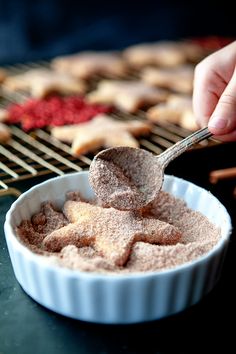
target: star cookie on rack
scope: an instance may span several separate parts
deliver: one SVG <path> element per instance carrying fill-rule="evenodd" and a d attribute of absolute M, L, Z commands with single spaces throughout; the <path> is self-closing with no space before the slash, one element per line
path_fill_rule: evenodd
<path fill-rule="evenodd" d="M 191 94 L 193 89 L 194 67 L 186 65 L 174 68 L 156 68 L 150 67 L 144 68 L 141 73 L 141 77 L 143 81 L 155 87 L 160 87 L 184 94 Z"/>
<path fill-rule="evenodd" d="M 199 62 L 204 56 L 206 54 L 202 47 L 196 44 L 186 41 L 172 42 L 174 41 L 158 41 L 160 42 L 148 43 L 143 43 L 131 46 L 124 50 L 123 56 L 127 61 L 131 67 L 138 68 L 150 65 L 155 66 L 173 68 L 188 62 Z"/>
<path fill-rule="evenodd" d="M 115 106 L 123 111 L 131 113 L 135 113 L 139 109 L 149 105 L 157 104 L 157 103 L 165 101 L 168 96 L 167 92 L 162 89 L 150 86 L 144 82 L 139 81 L 111 80 L 103 80 L 98 83 L 97 89 L 88 94 L 87 97 L 90 102 L 97 103 L 102 103 L 111 104 Z"/>
<path fill-rule="evenodd" d="M 159 104 L 152 107 L 147 111 L 147 118 L 153 122 L 160 123 L 170 123 L 177 124 L 182 127 L 189 130 L 194 131 L 197 129 L 196 119 L 195 119 L 192 108 L 192 100 L 191 96 L 183 95 L 176 95 L 172 94 L 169 98 L 166 103 Z"/>
<path fill-rule="evenodd" d="M 7 74 L 6 70 L 2 69 L 4 68 L 0 68 L 0 83 L 4 82 L 5 78 L 6 80 Z"/>
<path fill-rule="evenodd" d="M 10 140 L 11 136 L 11 132 L 9 127 L 5 124 L 0 122 L 0 143 L 6 143 Z"/>
<path fill-rule="evenodd" d="M 60 57 L 55 58 L 52 62 L 52 66 L 55 70 L 59 72 L 63 72 L 71 74 L 73 77 L 85 79 L 90 79 L 94 75 L 104 75 L 123 76 L 127 71 L 127 65 L 125 61 L 122 57 L 117 54 L 113 52 L 94 52 L 82 52 L 77 54 Z"/>
<path fill-rule="evenodd" d="M 51 135 L 61 141 L 66 142 L 72 145 L 71 149 L 73 154 L 78 155 L 85 154 L 91 151 L 93 151 L 101 147 L 108 148 L 108 147 L 123 146 L 138 147 L 139 143 L 134 137 L 150 133 L 151 127 L 150 123 L 138 121 L 139 120 L 121 121 L 113 119 L 106 114 L 99 115 L 91 121 L 86 123 L 75 125 L 71 125 L 60 127 L 54 127 L 51 131 Z"/>
<path fill-rule="evenodd" d="M 39 98 L 43 98 L 52 93 L 71 94 L 81 94 L 85 92 L 86 88 L 84 81 L 80 81 L 65 73 L 59 73 L 55 71 L 47 69 L 43 69 L 32 69 L 20 74 L 10 76 L 5 80 L 4 84 L 4 88 L 11 91 L 16 91 L 20 90 L 24 91 L 29 92 L 32 97 Z"/>

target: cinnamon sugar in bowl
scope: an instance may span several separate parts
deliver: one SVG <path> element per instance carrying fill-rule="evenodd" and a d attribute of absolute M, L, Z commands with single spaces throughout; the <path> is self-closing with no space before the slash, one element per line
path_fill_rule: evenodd
<path fill-rule="evenodd" d="M 55 232 L 52 238 L 44 242 L 45 249 L 40 250 L 36 244 L 28 244 L 19 234 L 19 227 L 22 223 L 34 220 L 38 224 L 45 222 L 40 209 L 48 200 L 58 210 L 65 210 L 65 197 L 68 192 L 78 190 L 81 197 L 90 201 L 94 196 L 88 181 L 88 172 L 80 172 L 50 179 L 32 188 L 20 196 L 13 204 L 7 214 L 4 228 L 10 257 L 16 278 L 26 293 L 36 301 L 47 308 L 60 314 L 76 319 L 98 323 L 123 324 L 156 320 L 176 313 L 196 303 L 213 288 L 220 276 L 220 272 L 231 234 L 231 219 L 225 207 L 209 192 L 187 181 L 171 176 L 165 176 L 163 187 L 163 200 L 159 204 L 161 227 L 167 220 L 171 224 L 175 211 L 172 204 L 172 215 L 165 211 L 165 204 L 170 206 L 175 197 L 177 201 L 177 206 L 182 206 L 182 212 L 177 215 L 179 222 L 178 226 L 183 236 L 179 239 L 178 232 L 167 245 L 152 243 L 152 238 L 137 239 L 132 246 L 132 252 L 124 252 L 121 257 L 120 249 L 103 261 L 99 253 L 103 248 L 103 243 L 92 238 L 85 238 L 85 243 L 80 245 L 85 249 L 85 261 L 78 264 L 74 261 L 70 261 L 67 256 L 77 252 L 76 242 L 64 244 Z M 98 220 L 99 216 L 93 203 L 88 206 L 89 211 L 95 209 L 95 213 L 87 214 L 87 205 L 84 217 L 90 216 L 90 220 Z M 68 228 L 68 223 L 62 217 L 57 227 Z M 54 221 L 50 208 L 45 212 L 52 225 Z M 155 233 L 155 225 L 148 214 L 148 227 L 154 227 L 153 236 Z M 181 225 L 180 220 L 183 214 L 186 220 L 185 226 Z M 191 230 L 185 236 L 181 227 Z M 108 225 L 102 223 L 101 234 Z M 106 217 L 113 211 L 105 210 Z M 115 260 L 114 269 L 109 265 Z M 123 227 L 125 233 L 127 223 Z M 91 266 L 88 260 L 91 256 Z M 143 222 L 138 219 L 137 224 Z M 173 230 L 171 225 L 171 236 Z"/>

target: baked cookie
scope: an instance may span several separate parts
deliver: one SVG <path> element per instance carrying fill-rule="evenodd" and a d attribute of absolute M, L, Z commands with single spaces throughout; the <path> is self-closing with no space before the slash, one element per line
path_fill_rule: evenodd
<path fill-rule="evenodd" d="M 184 128 L 189 130 L 194 131 L 198 128 L 196 122 L 192 109 L 192 100 L 191 96 L 171 95 L 166 103 L 163 103 L 150 108 L 147 112 L 147 116 L 151 121 L 163 123 L 168 122 L 179 125 Z"/>
<path fill-rule="evenodd" d="M 75 155 L 85 154 L 91 151 L 93 151 L 101 147 L 107 148 L 109 147 L 122 146 L 139 147 L 138 141 L 134 137 L 141 135 L 145 135 L 149 133 L 151 129 L 150 123 L 142 122 L 137 120 L 125 121 L 127 122 L 115 120 L 105 114 L 101 114 L 89 122 L 78 125 L 72 125 L 61 127 L 54 127 L 51 131 L 52 136 L 64 142 L 72 144 L 72 153 Z"/>
<path fill-rule="evenodd" d="M 3 87 L 11 91 L 15 91 L 19 90 L 28 91 L 33 97 L 38 98 L 43 98 L 52 93 L 71 94 L 81 94 L 85 92 L 86 88 L 85 83 L 77 80 L 71 76 L 65 73 L 60 73 L 47 69 L 33 69 L 25 72 L 21 74 L 10 76 L 5 80 Z"/>
<path fill-rule="evenodd" d="M 124 50 L 124 57 L 132 67 L 138 68 L 150 65 L 165 67 L 175 67 L 183 64 L 189 62 L 197 62 L 203 58 L 204 54 L 203 50 L 199 45 L 188 42 L 184 42 L 160 41 L 159 42 L 149 43 L 145 43 L 132 46 Z"/>
<path fill-rule="evenodd" d="M 190 65 L 187 65 L 174 68 L 158 68 L 148 67 L 143 69 L 141 73 L 141 77 L 143 81 L 151 85 L 156 87 L 160 87 L 181 93 L 186 94 L 191 94 L 193 89 L 194 68 Z"/>
<path fill-rule="evenodd" d="M 4 69 L 0 68 L 0 84 L 6 79 L 7 75 L 6 71 Z"/>
<path fill-rule="evenodd" d="M 6 143 L 11 137 L 11 132 L 8 126 L 2 123 L 0 123 L 0 143 Z"/>
<path fill-rule="evenodd" d="M 118 54 L 114 53 L 104 52 L 92 52 L 82 52 L 77 54 L 60 57 L 55 58 L 52 62 L 52 67 L 56 70 L 60 72 L 64 72 L 68 73 L 77 78 L 90 79 L 94 75 L 102 75 L 123 76 L 127 71 L 127 66 L 123 58 L 121 58 Z"/>
<path fill-rule="evenodd" d="M 4 122 L 7 121 L 7 120 L 9 116 L 8 111 L 6 109 L 2 108 L 0 108 L 0 122 Z"/>
<path fill-rule="evenodd" d="M 200 61 L 206 56 L 210 54 L 210 51 L 198 44 L 193 42 L 190 40 L 185 40 L 187 41 L 183 41 L 179 42 L 180 47 L 181 47 L 185 54 L 187 61 L 194 64 L 198 63 Z"/>
<path fill-rule="evenodd" d="M 67 201 L 64 206 L 64 213 L 70 222 L 69 224 L 47 235 L 43 242 L 44 249 L 51 252 L 58 252 L 68 245 L 74 245 L 78 247 L 93 246 L 95 250 L 111 262 L 118 266 L 123 266 L 127 261 L 133 246 L 138 241 L 142 241 L 154 244 L 163 244 L 167 245 L 176 244 L 181 238 L 181 234 L 177 228 L 167 223 L 151 217 L 145 218 L 137 213 L 133 213 L 129 211 L 120 211 L 113 208 L 102 208 L 88 203 L 73 201 Z"/>
<path fill-rule="evenodd" d="M 110 80 L 102 80 L 98 85 L 96 90 L 88 94 L 87 97 L 90 102 L 97 103 L 102 103 L 111 104 L 124 111 L 131 113 L 135 113 L 139 109 L 144 107 L 148 105 L 152 105 L 161 102 L 165 101 L 168 95 L 167 92 L 161 89 L 155 88 L 143 82 L 139 81 L 132 81 Z"/>

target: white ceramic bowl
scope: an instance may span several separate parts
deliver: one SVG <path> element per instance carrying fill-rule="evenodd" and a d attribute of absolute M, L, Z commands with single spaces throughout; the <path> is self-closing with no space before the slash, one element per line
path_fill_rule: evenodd
<path fill-rule="evenodd" d="M 116 324 L 135 323 L 158 319 L 178 312 L 197 302 L 213 288 L 220 275 L 220 271 L 231 233 L 231 220 L 224 206 L 209 192 L 187 181 L 171 176 L 165 176 L 163 189 L 180 198 L 184 199 L 190 208 L 200 211 L 216 225 L 221 227 L 222 232 L 221 239 L 218 243 L 210 252 L 198 259 L 169 270 L 158 272 L 153 272 L 126 274 L 100 274 L 71 270 L 50 264 L 47 257 L 40 256 L 27 249 L 16 237 L 14 229 L 24 219 L 28 219 L 38 211 L 42 202 L 48 200 L 54 201 L 58 206 L 62 206 L 67 191 L 78 189 L 84 197 L 92 197 L 93 193 L 88 182 L 88 172 L 81 172 L 50 179 L 32 188 L 21 196 L 15 201 L 6 215 L 5 232 L 9 252 L 16 278 L 26 293 L 43 306 L 60 314 L 77 319 L 91 322 Z"/>

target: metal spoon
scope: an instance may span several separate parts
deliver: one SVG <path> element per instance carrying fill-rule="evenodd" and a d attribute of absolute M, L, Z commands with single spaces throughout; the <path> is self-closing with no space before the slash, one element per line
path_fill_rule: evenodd
<path fill-rule="evenodd" d="M 164 175 L 164 171 L 169 162 L 171 161 L 195 144 L 213 135 L 207 128 L 204 128 L 195 132 L 189 136 L 173 145 L 162 153 L 157 156 L 143 149 L 127 147 L 117 147 L 104 150 L 98 153 L 94 158 L 91 164 L 89 174 L 89 181 L 95 193 L 105 206 L 110 206 L 122 210 L 134 210 L 142 208 L 154 200 L 159 192 L 162 186 Z"/>

